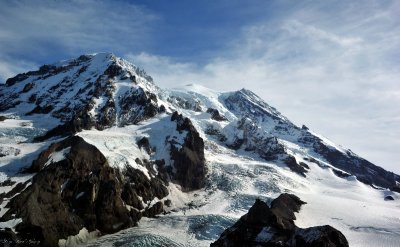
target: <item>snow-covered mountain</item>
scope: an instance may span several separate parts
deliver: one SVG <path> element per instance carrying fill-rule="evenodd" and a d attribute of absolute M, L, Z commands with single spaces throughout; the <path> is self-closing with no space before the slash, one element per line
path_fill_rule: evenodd
<path fill-rule="evenodd" d="M 114 233 L 89 242 L 91 246 L 132 243 L 142 246 L 205 246 L 218 239 L 219 235 L 251 207 L 256 198 L 269 202 L 283 192 L 294 193 L 306 202 L 295 222 L 301 227 L 329 224 L 340 230 L 347 238 L 351 246 L 395 245 L 400 242 L 400 194 L 400 176 L 376 166 L 352 152 L 309 130 L 306 126 L 298 127 L 279 112 L 249 90 L 221 93 L 193 84 L 174 89 L 162 89 L 156 86 L 150 76 L 132 64 L 109 53 L 98 53 L 43 66 L 37 71 L 20 74 L 0 85 L 0 217 L 0 227 L 13 229 L 5 231 L 6 237 L 48 245 L 72 245 L 101 235 Z M 162 213 L 167 213 L 159 218 L 150 218 Z"/>

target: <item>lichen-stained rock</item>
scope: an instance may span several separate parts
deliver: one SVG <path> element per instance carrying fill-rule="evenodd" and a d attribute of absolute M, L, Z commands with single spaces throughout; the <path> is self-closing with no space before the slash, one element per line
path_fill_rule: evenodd
<path fill-rule="evenodd" d="M 99 230 L 102 234 L 111 233 L 135 225 L 142 215 L 143 204 L 139 196 L 146 201 L 150 201 L 157 196 L 160 200 L 169 193 L 160 179 L 147 177 L 138 170 L 129 167 L 124 173 L 109 166 L 105 157 L 97 148 L 84 141 L 81 137 L 72 136 L 50 146 L 47 150 L 43 151 L 26 172 L 37 172 L 29 186 L 18 195 L 11 199 L 7 206 L 8 210 L 0 220 L 7 221 L 18 217 L 23 221 L 16 226 L 17 237 L 21 240 L 39 241 L 41 246 L 56 246 L 59 239 L 65 239 L 69 236 L 76 235 L 84 227 L 89 231 Z M 160 205 L 145 212 L 147 217 L 151 217 L 160 212 Z"/>
<path fill-rule="evenodd" d="M 286 247 L 296 246 L 301 247 L 311 246 L 316 247 L 348 247 L 348 243 L 344 235 L 339 231 L 330 226 L 321 226 L 302 229 L 295 226 L 294 221 L 296 218 L 293 212 L 299 212 L 301 205 L 305 203 L 294 195 L 284 193 L 271 202 L 271 208 L 264 202 L 258 199 L 250 209 L 248 213 L 243 216 L 231 227 L 224 231 L 218 240 L 210 245 L 214 247 L 222 246 L 227 247 L 248 247 L 252 246 L 273 247 L 277 246 Z"/>

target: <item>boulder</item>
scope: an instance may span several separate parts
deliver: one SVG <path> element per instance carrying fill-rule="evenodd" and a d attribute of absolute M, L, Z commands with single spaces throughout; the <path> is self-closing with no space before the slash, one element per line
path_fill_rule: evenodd
<path fill-rule="evenodd" d="M 348 243 L 344 235 L 339 231 L 330 226 L 320 226 L 303 229 L 297 227 L 294 223 L 295 217 L 294 213 L 299 211 L 301 206 L 304 202 L 294 195 L 284 193 L 271 202 L 271 208 L 264 202 L 258 199 L 250 209 L 248 213 L 243 216 L 231 227 L 224 231 L 218 240 L 209 246 L 215 247 L 224 246 L 224 247 L 263 246 L 276 246 L 287 247 L 292 246 L 303 247 L 307 246 L 320 247 L 348 247 Z"/>

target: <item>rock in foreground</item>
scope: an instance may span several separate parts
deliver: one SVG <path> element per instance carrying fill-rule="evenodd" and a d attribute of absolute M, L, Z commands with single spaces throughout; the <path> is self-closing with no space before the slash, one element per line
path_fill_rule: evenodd
<path fill-rule="evenodd" d="M 243 216 L 231 227 L 224 231 L 218 240 L 210 245 L 213 247 L 224 246 L 224 247 L 249 246 L 290 246 L 337 247 L 345 247 L 349 246 L 345 236 L 339 231 L 332 227 L 327 225 L 314 227 L 303 229 L 297 227 L 294 223 L 295 217 L 294 213 L 299 212 L 301 205 L 305 203 L 294 195 L 285 193 L 273 200 L 270 207 L 263 201 L 257 199 L 254 205 L 250 208 L 248 213 Z"/>

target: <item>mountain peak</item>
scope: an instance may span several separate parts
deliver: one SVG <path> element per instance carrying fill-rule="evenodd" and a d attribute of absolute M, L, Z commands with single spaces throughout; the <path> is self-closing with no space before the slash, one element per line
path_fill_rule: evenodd
<path fill-rule="evenodd" d="M 86 128 L 90 126 L 102 129 L 106 126 L 110 126 L 117 123 L 126 122 L 128 108 L 127 99 L 132 104 L 136 103 L 143 105 L 152 105 L 153 109 L 159 107 L 156 102 L 146 103 L 149 97 L 156 100 L 154 93 L 158 90 L 150 77 L 142 70 L 127 61 L 117 57 L 111 53 L 99 53 L 95 54 L 82 55 L 77 58 L 66 60 L 51 64 L 41 66 L 38 71 L 31 71 L 17 75 L 7 80 L 6 85 L 0 93 L 0 111 L 5 111 L 12 115 L 26 116 L 40 121 L 40 115 L 46 115 L 47 118 L 54 119 L 47 128 L 52 128 L 57 121 L 64 123 L 83 117 Z M 152 109 L 149 115 L 155 114 L 156 110 Z M 134 115 L 138 118 L 134 122 L 143 118 Z M 133 95 L 137 96 L 134 100 Z"/>

